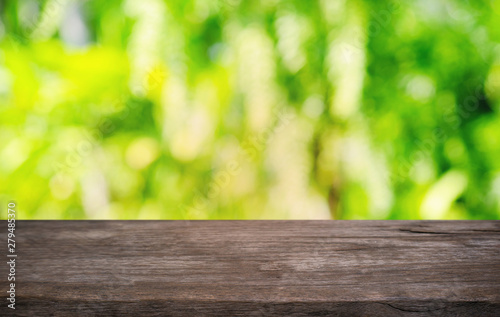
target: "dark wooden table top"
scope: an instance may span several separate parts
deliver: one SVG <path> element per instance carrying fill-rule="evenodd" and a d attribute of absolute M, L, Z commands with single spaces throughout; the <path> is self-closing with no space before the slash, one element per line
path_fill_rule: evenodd
<path fill-rule="evenodd" d="M 16 310 L 7 309 L 7 299 L 0 309 L 0 315 L 29 316 L 357 316 L 500 316 L 500 222 L 495 221 L 150 221 L 17 221 L 16 236 Z M 4 292 L 7 288 L 8 264 L 0 265 Z M 7 222 L 1 221 L 2 241 L 6 244 Z"/>

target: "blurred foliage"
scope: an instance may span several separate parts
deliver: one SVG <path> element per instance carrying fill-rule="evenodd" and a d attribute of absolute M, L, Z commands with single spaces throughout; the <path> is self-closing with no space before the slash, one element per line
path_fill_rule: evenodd
<path fill-rule="evenodd" d="M 290 1 L 191 0 L 185 1 L 140 0 L 78 1 L 62 0 L 0 0 L 0 199 L 4 207 L 9 199 L 17 200 L 20 219 L 323 219 L 500 219 L 500 2 L 447 0 L 391 1 L 352 0 Z"/>

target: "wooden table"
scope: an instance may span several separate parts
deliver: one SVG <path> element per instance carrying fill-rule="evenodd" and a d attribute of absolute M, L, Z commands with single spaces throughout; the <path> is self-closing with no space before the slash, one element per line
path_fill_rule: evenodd
<path fill-rule="evenodd" d="M 151 221 L 17 221 L 16 310 L 7 309 L 7 300 L 2 304 L 0 315 L 34 316 L 301 316 L 500 316 L 500 222 L 496 221 Z M 7 288 L 8 266 L 5 260 L 1 267 L 4 295 Z M 6 246 L 6 221 L 1 222 L 1 235 Z"/>

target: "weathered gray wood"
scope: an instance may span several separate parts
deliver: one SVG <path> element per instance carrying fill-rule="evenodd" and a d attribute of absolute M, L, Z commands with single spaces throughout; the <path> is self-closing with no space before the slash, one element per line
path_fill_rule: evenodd
<path fill-rule="evenodd" d="M 3 304 L 0 313 L 21 316 L 110 316 L 114 315 L 151 316 L 441 316 L 500 316 L 500 222 L 493 221 L 185 221 L 18 221 L 16 233 L 18 259 L 16 279 L 17 307 L 14 314 Z M 6 246 L 6 222 L 2 220 L 0 233 Z M 7 264 L 0 267 L 6 289 Z"/>

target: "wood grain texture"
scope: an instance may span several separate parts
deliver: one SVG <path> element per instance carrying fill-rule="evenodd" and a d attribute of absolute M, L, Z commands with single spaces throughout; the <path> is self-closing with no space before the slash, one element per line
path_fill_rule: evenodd
<path fill-rule="evenodd" d="M 500 222 L 495 221 L 17 221 L 16 237 L 18 257 L 16 279 L 17 308 L 14 312 L 7 308 L 6 299 L 0 310 L 1 315 L 28 316 L 337 316 L 500 316 Z M 7 264 L 0 265 L 3 283 L 2 290 L 7 288 Z M 2 241 L 6 244 L 6 221 L 1 222 Z"/>

